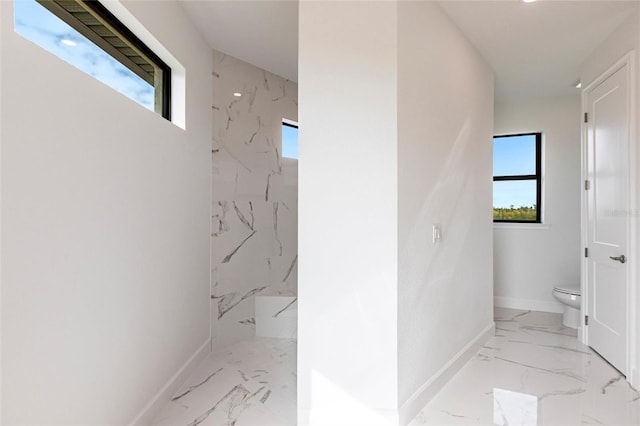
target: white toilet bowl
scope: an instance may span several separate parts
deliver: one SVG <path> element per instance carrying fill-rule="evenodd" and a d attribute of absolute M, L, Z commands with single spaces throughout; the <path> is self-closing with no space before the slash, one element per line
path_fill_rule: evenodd
<path fill-rule="evenodd" d="M 580 327 L 581 288 L 577 285 L 559 285 L 555 287 L 554 286 L 553 295 L 558 301 L 564 305 L 563 318 L 563 325 L 576 329 Z"/>

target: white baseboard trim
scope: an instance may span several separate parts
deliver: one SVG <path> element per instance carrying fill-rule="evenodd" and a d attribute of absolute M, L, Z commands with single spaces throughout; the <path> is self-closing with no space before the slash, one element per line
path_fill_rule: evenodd
<path fill-rule="evenodd" d="M 191 373 L 206 357 L 210 352 L 211 339 L 209 337 L 201 346 L 165 384 L 150 400 L 135 418 L 129 424 L 129 426 L 140 425 L 147 425 L 151 423 L 160 410 L 171 398 L 179 388 L 188 378 Z"/>
<path fill-rule="evenodd" d="M 561 303 L 553 301 L 544 301 L 528 299 L 524 299 L 501 297 L 494 297 L 494 305 L 495 307 L 534 311 L 556 313 L 563 313 L 563 306 Z"/>
<path fill-rule="evenodd" d="M 636 389 L 640 388 L 640 370 L 636 369 L 632 369 L 632 371 L 630 375 L 630 379 L 629 383 Z"/>
<path fill-rule="evenodd" d="M 478 351 L 495 333 L 495 324 L 492 322 L 463 348 L 433 376 L 421 386 L 400 406 L 399 413 L 400 425 L 407 425 L 419 412 L 444 386 Z"/>

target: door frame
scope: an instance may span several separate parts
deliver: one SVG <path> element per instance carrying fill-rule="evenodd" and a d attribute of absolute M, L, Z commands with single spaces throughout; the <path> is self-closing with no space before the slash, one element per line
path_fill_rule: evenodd
<path fill-rule="evenodd" d="M 582 116 L 588 111 L 587 94 L 621 68 L 627 66 L 627 82 L 630 94 L 628 104 L 629 118 L 629 153 L 628 157 L 629 175 L 628 195 L 629 209 L 626 215 L 629 235 L 628 246 L 628 252 L 629 266 L 626 285 L 627 291 L 627 380 L 635 387 L 640 386 L 640 336 L 640 270 L 639 266 L 640 242 L 638 235 L 640 228 L 640 197 L 637 193 L 640 189 L 639 172 L 640 165 L 638 139 L 637 92 L 636 53 L 632 50 L 610 67 L 593 81 L 588 84 L 581 92 Z M 582 255 L 581 270 L 581 282 L 582 296 L 581 312 L 583 319 L 586 314 L 590 295 L 588 291 L 588 259 Z M 583 250 L 587 247 L 588 227 L 588 198 L 583 186 L 581 192 L 581 246 Z M 587 158 L 587 137 L 588 127 L 581 116 L 581 175 L 583 184 L 587 178 L 588 169 Z M 587 326 L 582 326 L 579 338 L 584 344 L 588 344 Z"/>

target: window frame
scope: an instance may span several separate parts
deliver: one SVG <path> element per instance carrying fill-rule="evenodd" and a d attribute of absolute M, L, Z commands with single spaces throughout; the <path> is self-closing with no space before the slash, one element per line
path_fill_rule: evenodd
<path fill-rule="evenodd" d="M 97 0 L 73 0 L 104 25 L 111 30 L 116 36 L 139 52 L 153 66 L 162 71 L 162 80 L 153 84 L 156 103 L 155 112 L 171 122 L 171 68 L 152 50 L 112 13 L 102 4 Z M 135 74 L 140 76 L 139 71 L 129 64 L 127 58 L 120 52 L 56 2 L 51 0 L 35 0 L 41 5 L 96 45 L 101 49 Z"/>
<path fill-rule="evenodd" d="M 299 125 L 298 123 L 288 119 L 283 118 L 282 121 L 282 126 L 285 126 L 293 128 L 299 130 Z M 281 148 L 281 157 L 284 158 L 298 161 L 298 158 L 289 157 L 285 157 L 284 154 L 284 149 L 282 145 Z"/>
<path fill-rule="evenodd" d="M 495 143 L 495 139 L 508 137 L 529 136 L 535 136 L 535 154 L 536 156 L 535 161 L 536 173 L 527 175 L 513 175 L 493 176 L 493 182 L 502 181 L 517 181 L 536 180 L 536 220 L 530 220 L 493 219 L 493 223 L 507 223 L 542 224 L 542 132 L 529 132 L 527 133 L 519 133 L 498 135 L 494 135 L 493 140 Z M 495 158 L 492 159 L 495 163 Z"/>
<path fill-rule="evenodd" d="M 293 124 L 294 123 L 290 120 L 286 120 L 286 122 L 283 118 L 282 125 L 294 128 L 299 129 L 299 125 Z"/>

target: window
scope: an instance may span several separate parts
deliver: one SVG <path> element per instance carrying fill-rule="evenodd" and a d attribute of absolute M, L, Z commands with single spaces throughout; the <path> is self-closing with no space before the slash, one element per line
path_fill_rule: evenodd
<path fill-rule="evenodd" d="M 520 222 L 541 223 L 541 133 L 507 135 L 494 137 L 493 200 L 493 214 L 494 222 Z"/>
<path fill-rule="evenodd" d="M 74 0 L 15 0 L 14 28 L 17 33 L 149 109 L 160 114 L 170 120 L 171 69 L 100 3 L 96 1 Z"/>
<path fill-rule="evenodd" d="M 282 157 L 287 158 L 298 159 L 298 126 L 295 122 L 285 119 L 282 123 Z"/>

